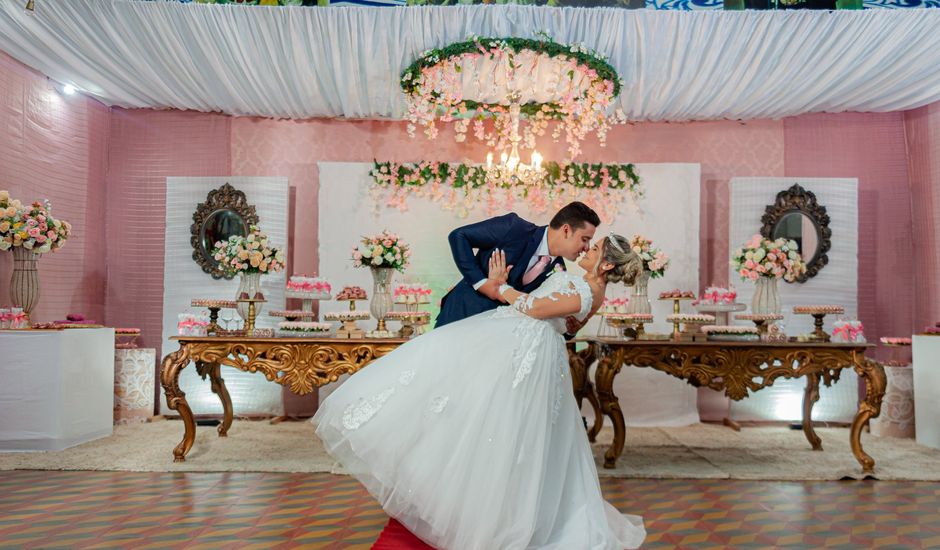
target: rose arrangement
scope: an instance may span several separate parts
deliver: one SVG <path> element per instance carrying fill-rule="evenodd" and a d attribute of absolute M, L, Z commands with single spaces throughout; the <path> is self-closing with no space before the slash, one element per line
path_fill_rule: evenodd
<path fill-rule="evenodd" d="M 652 241 L 641 235 L 634 235 L 630 241 L 630 246 L 635 253 L 640 256 L 643 263 L 643 269 L 650 272 L 652 278 L 658 278 L 663 276 L 669 264 L 670 260 L 668 256 L 661 250 L 654 246 Z"/>
<path fill-rule="evenodd" d="M 271 245 L 267 236 L 256 226 L 250 226 L 248 236 L 233 235 L 226 241 L 220 241 L 216 243 L 212 253 L 214 258 L 218 261 L 221 269 L 229 274 L 252 273 L 275 273 L 285 268 L 285 260 L 283 251 Z"/>
<path fill-rule="evenodd" d="M 377 235 L 362 237 L 360 245 L 352 249 L 352 258 L 354 267 L 387 267 L 403 272 L 410 260 L 411 252 L 408 245 L 401 240 L 399 236 L 385 230 Z"/>
<path fill-rule="evenodd" d="M 8 250 L 13 247 L 21 247 L 39 254 L 57 250 L 63 246 L 71 234 L 71 225 L 65 221 L 54 219 L 51 214 L 51 205 L 48 200 L 42 203 L 36 201 L 30 205 L 24 205 L 18 200 L 11 198 L 8 191 L 0 189 L 0 250 Z"/>
<path fill-rule="evenodd" d="M 761 277 L 765 277 L 778 279 L 782 278 L 791 283 L 806 272 L 806 266 L 799 253 L 797 242 L 791 240 L 781 239 L 772 240 L 764 238 L 760 235 L 755 235 L 742 247 L 733 252 L 731 264 L 742 279 L 755 281 Z"/>

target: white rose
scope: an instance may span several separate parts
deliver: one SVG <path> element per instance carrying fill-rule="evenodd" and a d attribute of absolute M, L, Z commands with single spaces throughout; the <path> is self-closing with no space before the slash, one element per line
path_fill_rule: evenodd
<path fill-rule="evenodd" d="M 388 263 L 393 263 L 395 258 L 394 254 L 390 253 L 386 253 L 384 256 L 385 261 Z"/>
<path fill-rule="evenodd" d="M 794 240 L 790 240 L 786 242 L 788 243 L 787 244 L 791 250 L 795 250 L 794 251 L 799 249 L 798 245 Z"/>
<path fill-rule="evenodd" d="M 372 253 L 371 249 L 367 246 L 363 245 L 361 245 L 358 250 L 362 257 L 367 259 L 372 257 Z"/>
<path fill-rule="evenodd" d="M 766 252 L 763 248 L 755 250 L 752 259 L 758 262 L 759 262 L 766 256 Z"/>
<path fill-rule="evenodd" d="M 382 258 L 381 256 L 377 256 L 373 258 L 372 259 L 372 265 L 378 266 L 382 264 Z"/>
<path fill-rule="evenodd" d="M 11 247 L 11 243 L 10 243 L 6 241 L 0 240 L 0 250 L 4 250 L 3 251 L 7 250 Z"/>
<path fill-rule="evenodd" d="M 27 240 L 22 243 L 23 248 L 28 249 L 26 250 L 31 250 L 34 246 L 35 241 L 31 239 Z"/>
<path fill-rule="evenodd" d="M 789 259 L 793 260 L 797 260 L 799 258 L 799 254 L 798 253 L 794 251 L 790 251 L 788 255 Z"/>
<path fill-rule="evenodd" d="M 47 241 L 44 245 L 37 249 L 36 250 L 37 253 L 42 254 L 49 252 L 51 249 L 52 244 L 51 241 Z"/>
<path fill-rule="evenodd" d="M 754 253 L 753 251 L 749 251 L 745 253 L 745 259 L 750 260 L 752 260 L 754 257 Z"/>

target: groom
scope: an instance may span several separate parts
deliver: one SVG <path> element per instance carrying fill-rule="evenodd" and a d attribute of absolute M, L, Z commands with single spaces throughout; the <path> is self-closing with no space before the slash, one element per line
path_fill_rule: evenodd
<path fill-rule="evenodd" d="M 527 293 L 537 288 L 555 268 L 565 269 L 564 259 L 575 261 L 582 252 L 587 252 L 600 220 L 596 212 L 582 202 L 572 202 L 558 211 L 547 226 L 538 226 L 512 213 L 455 229 L 448 237 L 455 263 L 463 276 L 462 280 L 444 296 L 436 323 L 436 328 L 503 305 L 498 290 L 499 283 L 488 278 L 488 264 L 490 256 L 497 249 L 505 252 L 507 265 L 511 267 L 507 283 L 517 290 Z M 579 326 L 569 318 L 568 329 L 573 334 Z"/>

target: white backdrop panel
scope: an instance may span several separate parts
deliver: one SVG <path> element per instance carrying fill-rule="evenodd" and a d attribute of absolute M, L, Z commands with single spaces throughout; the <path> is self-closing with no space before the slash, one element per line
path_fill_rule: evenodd
<path fill-rule="evenodd" d="M 730 221 L 729 228 L 730 250 L 734 250 L 759 231 L 766 206 L 774 203 L 777 193 L 797 183 L 815 194 L 820 205 L 826 207 L 830 222 L 832 248 L 828 251 L 829 263 L 804 284 L 778 283 L 786 332 L 791 335 L 810 333 L 813 329 L 813 317 L 792 314 L 794 305 L 831 304 L 844 306 L 847 317 L 857 317 L 857 237 L 858 225 L 857 178 L 765 178 L 743 177 L 731 179 Z M 761 390 L 754 396 L 732 404 L 732 416 L 738 420 L 799 420 L 802 416 L 801 406 L 805 380 L 777 380 L 772 387 Z M 851 421 L 857 408 L 857 376 L 850 368 L 842 371 L 841 380 L 831 388 L 823 387 L 820 392 L 821 397 L 814 407 L 813 416 L 817 420 L 842 422 Z M 739 291 L 739 301 L 749 305 L 755 288 L 753 284 L 742 282 L 729 266 L 729 278 Z M 831 331 L 833 319 L 830 315 L 826 320 L 826 330 Z"/>
<path fill-rule="evenodd" d="M 168 338 L 177 334 L 178 313 L 199 312 L 198 308 L 190 308 L 191 298 L 235 299 L 239 282 L 237 277 L 231 280 L 213 280 L 192 258 L 193 249 L 190 243 L 192 216 L 198 204 L 205 202 L 208 192 L 228 183 L 245 194 L 249 204 L 255 205 L 261 230 L 269 236 L 273 244 L 287 250 L 288 180 L 284 177 L 169 177 L 167 181 L 165 265 L 163 312 L 163 349 L 165 354 L 179 347 Z M 223 375 L 236 413 L 282 414 L 281 386 L 264 380 L 263 374 L 247 373 L 231 368 L 223 368 Z M 180 387 L 186 394 L 188 403 L 195 414 L 222 414 L 222 408 L 218 397 L 212 393 L 208 381 L 203 381 L 191 366 L 183 370 L 180 377 Z M 283 309 L 286 274 L 282 272 L 263 276 L 260 284 L 267 301 L 263 310 Z M 273 318 L 262 314 L 255 324 L 259 327 L 274 327 Z M 163 414 L 177 414 L 166 406 L 165 397 L 161 391 L 161 410 Z"/>
<path fill-rule="evenodd" d="M 365 287 L 371 293 L 371 277 L 368 270 L 352 268 L 349 251 L 361 235 L 379 232 L 386 228 L 397 233 L 412 246 L 414 263 L 404 275 L 396 274 L 396 281 L 420 281 L 429 284 L 434 292 L 433 317 L 437 312 L 436 302 L 461 277 L 453 262 L 446 235 L 454 228 L 487 218 L 481 211 L 462 219 L 425 199 L 412 199 L 408 213 L 386 208 L 376 218 L 368 192 L 371 183 L 369 163 L 319 163 L 320 185 L 319 197 L 320 273 L 338 287 L 353 284 Z M 651 238 L 674 259 L 665 278 L 653 281 L 650 291 L 654 297 L 662 290 L 675 288 L 698 289 L 700 165 L 696 164 L 638 164 L 637 170 L 643 180 L 646 196 L 642 201 L 640 214 L 626 206 L 614 224 L 600 227 L 598 236 L 613 231 L 628 237 L 639 232 Z M 629 425 L 681 425 L 698 422 L 696 391 L 684 382 L 650 369 L 626 368 L 617 377 L 615 388 Z M 663 320 L 670 310 L 667 305 L 653 300 L 653 308 L 658 320 L 650 330 L 665 331 L 669 328 Z M 547 224 L 552 214 L 534 214 L 523 207 L 517 210 L 518 215 L 535 223 Z M 628 295 L 630 290 L 618 284 L 607 291 L 611 297 Z M 341 309 L 345 305 L 334 302 L 321 303 L 321 312 Z M 597 328 L 595 320 L 582 333 L 595 335 Z M 336 385 L 320 389 L 322 400 Z M 571 261 L 567 267 L 574 272 L 581 272 Z"/>

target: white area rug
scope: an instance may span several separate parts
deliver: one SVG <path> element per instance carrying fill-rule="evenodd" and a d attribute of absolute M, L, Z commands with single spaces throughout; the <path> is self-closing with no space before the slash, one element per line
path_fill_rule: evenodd
<path fill-rule="evenodd" d="M 594 447 L 600 476 L 643 478 L 701 478 L 775 480 L 832 480 L 861 477 L 861 468 L 850 451 L 847 428 L 821 428 L 816 431 L 823 440 L 824 452 L 812 451 L 802 432 L 781 427 L 747 427 L 738 432 L 719 425 L 699 424 L 680 428 L 628 428 L 624 453 L 614 470 L 602 469 L 602 457 L 612 437 L 612 431 L 605 427 Z M 113 436 L 58 452 L 0 453 L 0 470 L 23 469 L 194 472 L 327 472 L 343 474 L 342 468 L 326 455 L 309 422 L 291 422 L 272 425 L 265 421 L 240 420 L 234 423 L 227 438 L 219 438 L 214 427 L 197 427 L 196 441 L 184 464 L 172 462 L 172 449 L 182 438 L 183 426 L 180 421 L 167 421 L 116 427 Z M 920 446 L 910 439 L 879 438 L 863 433 L 863 447 L 876 461 L 876 478 L 884 480 L 940 480 L 940 451 Z"/>

